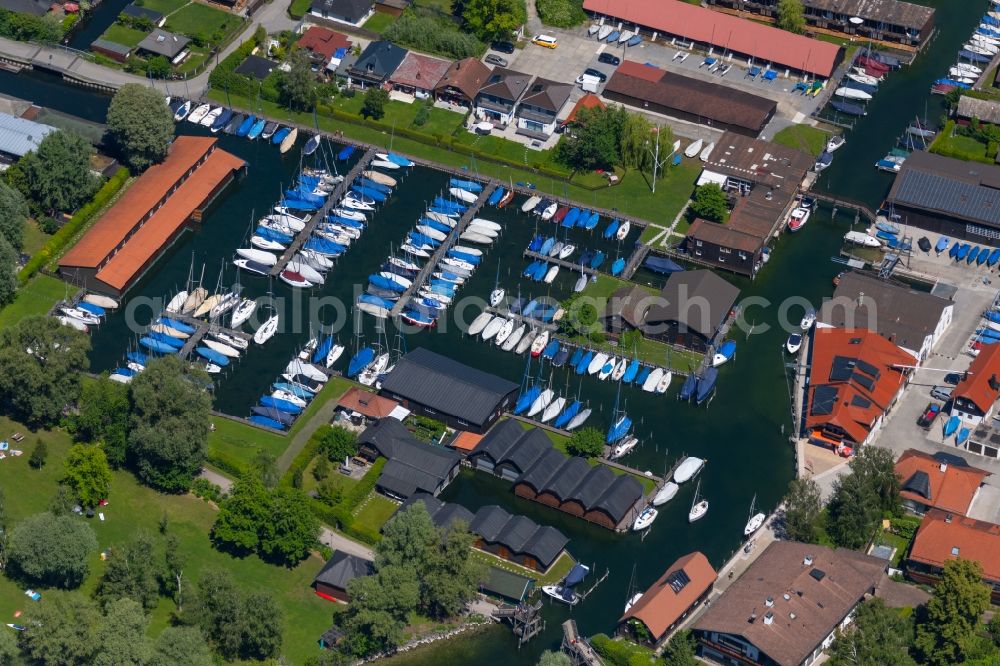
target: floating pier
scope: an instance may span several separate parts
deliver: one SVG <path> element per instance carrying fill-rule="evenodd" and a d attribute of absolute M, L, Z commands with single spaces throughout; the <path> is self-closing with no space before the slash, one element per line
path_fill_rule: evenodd
<path fill-rule="evenodd" d="M 572 666 L 603 666 L 604 662 L 585 638 L 580 637 L 575 620 L 569 619 L 562 623 L 563 637 L 560 649 L 569 655 Z"/>
<path fill-rule="evenodd" d="M 547 330 L 551 332 L 558 330 L 558 326 L 552 322 L 544 322 L 540 320 L 518 314 L 512 313 L 508 311 L 504 312 L 499 308 L 492 307 L 488 307 L 484 310 L 490 313 L 496 315 L 514 319 L 517 322 L 523 323 L 536 328 Z"/>
<path fill-rule="evenodd" d="M 648 255 L 652 249 L 650 245 L 644 244 L 638 244 L 619 277 L 624 280 L 630 280 Z"/>
<path fill-rule="evenodd" d="M 183 358 L 188 358 L 207 333 L 212 331 L 225 333 L 231 336 L 242 339 L 248 342 L 252 341 L 252 336 L 242 331 L 223 327 L 214 323 L 188 315 L 172 313 L 163 313 L 169 318 L 188 324 L 197 330 L 186 340 L 178 355 Z"/>
<path fill-rule="evenodd" d="M 525 602 L 515 606 L 501 606 L 493 611 L 492 617 L 500 621 L 507 621 L 511 623 L 512 630 L 518 640 L 519 648 L 545 629 L 545 622 L 540 613 L 542 602 L 531 604 Z"/>
<path fill-rule="evenodd" d="M 545 255 L 526 249 L 523 253 L 524 256 L 532 259 L 541 260 L 554 265 L 558 265 L 573 271 L 579 271 L 591 276 L 597 274 L 597 270 L 571 261 Z"/>

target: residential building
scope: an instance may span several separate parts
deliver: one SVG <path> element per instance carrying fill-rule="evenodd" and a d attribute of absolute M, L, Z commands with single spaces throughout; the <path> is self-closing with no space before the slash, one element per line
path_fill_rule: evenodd
<path fill-rule="evenodd" d="M 435 87 L 435 94 L 439 100 L 470 108 L 474 105 L 475 99 L 483 85 L 491 74 L 490 68 L 477 58 L 470 57 L 453 62 Z"/>
<path fill-rule="evenodd" d="M 901 483 L 900 497 L 905 508 L 918 515 L 923 515 L 932 509 L 939 509 L 952 514 L 967 515 L 972 504 L 978 495 L 984 480 L 991 473 L 969 466 L 962 457 L 942 452 L 931 455 L 909 448 L 898 459 L 895 466 L 895 472 Z"/>
<path fill-rule="evenodd" d="M 1000 124 L 1000 105 L 997 101 L 991 100 L 978 99 L 964 94 L 959 100 L 954 112 L 954 116 L 959 123 L 965 125 L 974 119 L 986 124 Z"/>
<path fill-rule="evenodd" d="M 684 246 L 687 254 L 698 262 L 703 263 L 739 274 L 754 277 L 763 265 L 763 255 L 767 237 L 755 233 L 742 231 L 729 224 L 723 224 L 698 218 L 691 223 L 687 232 Z"/>
<path fill-rule="evenodd" d="M 656 302 L 647 310 L 643 329 L 644 335 L 672 344 L 679 345 L 698 352 L 705 352 L 716 340 L 717 334 L 731 314 L 740 290 L 710 270 L 690 270 L 670 274 Z"/>
<path fill-rule="evenodd" d="M 619 334 L 632 330 L 641 330 L 645 328 L 646 315 L 649 309 L 658 302 L 658 298 L 642 287 L 635 285 L 620 288 L 611 294 L 605 305 L 601 317 L 604 329 L 613 334 Z"/>
<path fill-rule="evenodd" d="M 373 562 L 341 551 L 335 551 L 331 557 L 324 565 L 314 579 L 312 585 L 316 595 L 328 600 L 343 603 L 347 603 L 351 600 L 347 590 L 348 583 L 355 578 L 371 575 L 373 571 Z"/>
<path fill-rule="evenodd" d="M 544 141 L 551 137 L 558 124 L 558 116 L 569 99 L 572 89 L 570 84 L 539 78 L 534 80 L 519 102 L 516 111 L 517 133 Z"/>
<path fill-rule="evenodd" d="M 137 47 L 139 53 L 148 56 L 162 56 L 175 65 L 180 63 L 187 55 L 187 46 L 191 40 L 185 36 L 168 32 L 160 28 L 156 28 L 139 43 Z"/>
<path fill-rule="evenodd" d="M 19 159 L 29 152 L 36 150 L 44 137 L 51 133 L 57 131 L 55 127 L 5 113 L 0 112 L 0 161 L 11 163 Z"/>
<path fill-rule="evenodd" d="M 396 70 L 406 56 L 408 51 L 388 41 L 381 40 L 371 42 L 346 72 L 351 85 L 363 88 L 371 86 L 382 86 Z"/>
<path fill-rule="evenodd" d="M 436 496 L 458 475 L 460 456 L 449 450 L 417 440 L 402 423 L 394 418 L 383 418 L 377 424 L 366 429 L 358 438 L 359 454 L 372 462 L 382 456 L 388 460 L 376 484 L 376 489 L 392 498 L 403 500 L 417 493 L 425 493 Z"/>
<path fill-rule="evenodd" d="M 415 413 L 430 417 L 457 429 L 481 433 L 487 431 L 505 411 L 513 405 L 518 388 L 517 384 L 458 362 L 423 348 L 418 348 L 399 359 L 394 370 L 382 384 L 381 394 L 395 400 Z"/>
<path fill-rule="evenodd" d="M 823 546 L 787 541 L 774 541 L 743 573 L 694 623 L 693 632 L 698 642 L 698 656 L 705 660 L 727 666 L 808 666 L 818 661 L 835 638 L 837 630 L 850 625 L 855 608 L 874 593 L 885 569 L 885 561 L 854 551 L 840 548 L 833 550 Z"/>
<path fill-rule="evenodd" d="M 39 17 L 46 15 L 53 6 L 54 2 L 43 0 L 0 0 L 0 8 L 13 12 Z"/>
<path fill-rule="evenodd" d="M 869 442 L 874 434 L 881 428 L 888 413 L 904 391 L 911 368 L 916 362 L 916 357 L 872 331 L 822 328 L 814 330 L 808 363 L 809 373 L 806 401 L 805 426 L 810 443 L 828 447 L 844 455 L 851 455 L 854 449 Z"/>
<path fill-rule="evenodd" d="M 309 51 L 312 61 L 319 69 L 324 70 L 330 65 L 333 58 L 341 49 L 345 52 L 352 47 L 352 42 L 347 36 L 339 32 L 320 26 L 310 26 L 297 41 L 296 45 Z"/>
<path fill-rule="evenodd" d="M 939 579 L 946 562 L 959 558 L 978 562 L 983 568 L 983 582 L 991 589 L 991 603 L 1000 604 L 1000 556 L 1000 525 L 953 514 L 933 508 L 924 517 L 917 531 L 906 560 L 906 576 L 916 582 L 934 585 Z"/>
<path fill-rule="evenodd" d="M 384 418 L 394 418 L 401 422 L 411 413 L 396 401 L 370 392 L 358 387 L 352 387 L 345 392 L 337 402 L 337 410 L 344 412 L 350 419 L 362 422 L 374 422 Z"/>
<path fill-rule="evenodd" d="M 712 591 L 717 575 L 705 555 L 696 551 L 680 558 L 670 565 L 666 570 L 621 617 L 618 624 L 618 632 L 638 642 L 656 646 L 665 641 L 676 626 L 708 598 Z"/>
<path fill-rule="evenodd" d="M 588 92 L 578 100 L 571 111 L 563 122 L 566 125 L 570 125 L 575 122 L 579 113 L 585 109 L 604 109 L 606 106 L 599 96 L 593 93 Z"/>
<path fill-rule="evenodd" d="M 279 63 L 263 57 L 252 54 L 245 58 L 243 62 L 238 65 L 235 70 L 236 73 L 262 81 L 268 77 L 274 69 L 278 67 Z"/>
<path fill-rule="evenodd" d="M 729 87 L 663 70 L 648 64 L 625 60 L 615 69 L 602 92 L 605 98 L 630 106 L 684 120 L 755 137 L 761 133 L 776 111 L 777 103 L 769 99 Z M 662 0 L 672 4 L 674 0 Z"/>
<path fill-rule="evenodd" d="M 1000 166 L 960 160 L 924 151 L 914 151 L 907 159 L 896 176 L 885 203 L 892 208 L 908 225 L 976 244 L 1000 245 Z"/>
<path fill-rule="evenodd" d="M 952 393 L 951 414 L 959 416 L 963 423 L 975 425 L 986 422 L 993 414 L 995 404 L 1000 395 L 1000 345 L 983 345 L 977 356 L 973 360 L 967 372 L 963 374 L 961 381 L 956 385 Z"/>
<path fill-rule="evenodd" d="M 410 51 L 405 57 L 390 77 L 389 82 L 396 91 L 422 99 L 429 99 L 445 74 L 451 67 L 453 63 L 447 60 Z"/>
<path fill-rule="evenodd" d="M 310 13 L 315 16 L 357 27 L 362 25 L 375 11 L 374 0 L 313 0 L 310 9 Z"/>
<path fill-rule="evenodd" d="M 846 272 L 841 276 L 832 298 L 824 302 L 817 315 L 817 328 L 869 329 L 886 338 L 922 362 L 926 360 L 952 321 L 954 306 L 953 301 L 902 285 L 854 272 Z"/>
<path fill-rule="evenodd" d="M 531 79 L 531 75 L 499 67 L 495 67 L 476 95 L 474 113 L 476 118 L 504 127 L 514 122 L 516 105 L 528 88 Z"/>
<path fill-rule="evenodd" d="M 933 31 L 935 10 L 930 7 L 899 0 L 803 0 L 803 15 L 808 26 L 858 39 L 867 39 L 898 42 L 910 46 L 921 46 Z M 710 5 L 721 5 L 738 11 L 759 14 L 763 16 L 776 18 L 778 13 L 778 0 L 708 0 Z"/>
<path fill-rule="evenodd" d="M 677 0 L 660 0 L 656 2 L 624 3 L 617 0 L 584 0 L 583 9 L 597 21 L 619 24 L 650 38 L 669 41 L 673 38 L 696 44 L 713 52 L 730 54 L 745 61 L 752 61 L 762 67 L 769 66 L 782 73 L 803 73 L 820 78 L 830 78 L 842 56 L 842 47 L 836 44 L 786 32 L 774 27 Z"/>

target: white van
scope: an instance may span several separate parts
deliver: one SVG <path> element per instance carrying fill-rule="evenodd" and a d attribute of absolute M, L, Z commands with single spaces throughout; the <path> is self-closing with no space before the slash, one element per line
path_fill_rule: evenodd
<path fill-rule="evenodd" d="M 535 36 L 532 40 L 534 44 L 548 48 L 555 49 L 558 45 L 556 37 L 543 34 Z"/>

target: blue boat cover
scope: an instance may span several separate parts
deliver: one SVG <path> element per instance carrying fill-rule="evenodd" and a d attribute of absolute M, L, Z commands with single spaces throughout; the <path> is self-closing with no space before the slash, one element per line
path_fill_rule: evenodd
<path fill-rule="evenodd" d="M 656 273 L 666 274 L 683 271 L 685 268 L 669 258 L 651 255 L 644 261 L 644 267 Z"/>

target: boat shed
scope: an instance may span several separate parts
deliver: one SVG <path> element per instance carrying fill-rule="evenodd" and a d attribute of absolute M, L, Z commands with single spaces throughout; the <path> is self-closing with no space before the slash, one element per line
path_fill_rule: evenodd
<path fill-rule="evenodd" d="M 975 119 L 982 122 L 996 125 L 1000 123 L 1000 105 L 997 101 L 991 100 L 979 99 L 965 95 L 963 95 L 959 100 L 954 112 L 957 120 L 967 122 Z"/>
<path fill-rule="evenodd" d="M 755 137 L 760 135 L 777 110 L 777 103 L 772 100 L 739 90 L 660 69 L 651 65 L 625 60 L 614 72 L 604 88 L 603 97 L 626 105 L 659 113 L 684 120 Z"/>
<path fill-rule="evenodd" d="M 37 149 L 43 138 L 49 134 L 56 131 L 55 127 L 11 115 L 7 113 L 0 113 L 0 156 L 6 162 L 13 162 L 30 152 Z"/>
<path fill-rule="evenodd" d="M 487 579 L 480 584 L 480 590 L 485 593 L 518 603 L 523 601 L 535 590 L 535 580 L 513 572 L 507 571 L 491 565 L 487 572 Z"/>
<path fill-rule="evenodd" d="M 656 302 L 647 311 L 643 328 L 644 335 L 682 346 L 703 353 L 713 343 L 717 334 L 731 314 L 740 290 L 733 285 L 709 270 L 690 270 L 670 274 Z"/>
<path fill-rule="evenodd" d="M 885 206 L 890 206 L 911 225 L 933 232 L 977 244 L 1000 245 L 1000 166 L 964 161 L 923 151 L 914 151 L 907 158 L 896 177 L 887 197 Z"/>
<path fill-rule="evenodd" d="M 670 565 L 659 579 L 654 582 L 624 614 L 619 621 L 619 633 L 630 637 L 638 642 L 659 645 L 671 631 L 711 594 L 717 575 L 705 555 L 696 551 L 680 558 Z"/>
<path fill-rule="evenodd" d="M 413 437 L 404 425 L 394 418 L 382 418 L 377 424 L 366 429 L 358 438 L 359 453 L 372 462 L 380 456 L 388 459 L 376 484 L 376 489 L 392 498 L 404 500 L 416 493 L 421 492 L 436 496 L 458 475 L 460 456 L 452 451 L 425 443 Z"/>
<path fill-rule="evenodd" d="M 514 404 L 518 386 L 512 382 L 453 360 L 424 348 L 418 348 L 399 359 L 393 371 L 382 383 L 381 394 L 395 400 L 413 412 L 445 423 L 452 428 L 480 433 L 487 431 L 503 413 Z"/>
<path fill-rule="evenodd" d="M 131 47 L 107 40 L 99 38 L 90 43 L 90 50 L 120 63 L 123 63 L 131 56 L 133 48 Z"/>
<path fill-rule="evenodd" d="M 332 601 L 347 603 L 351 600 L 347 592 L 348 583 L 355 578 L 373 574 L 373 562 L 341 551 L 336 551 L 321 569 L 312 582 L 312 586 L 317 596 Z"/>

